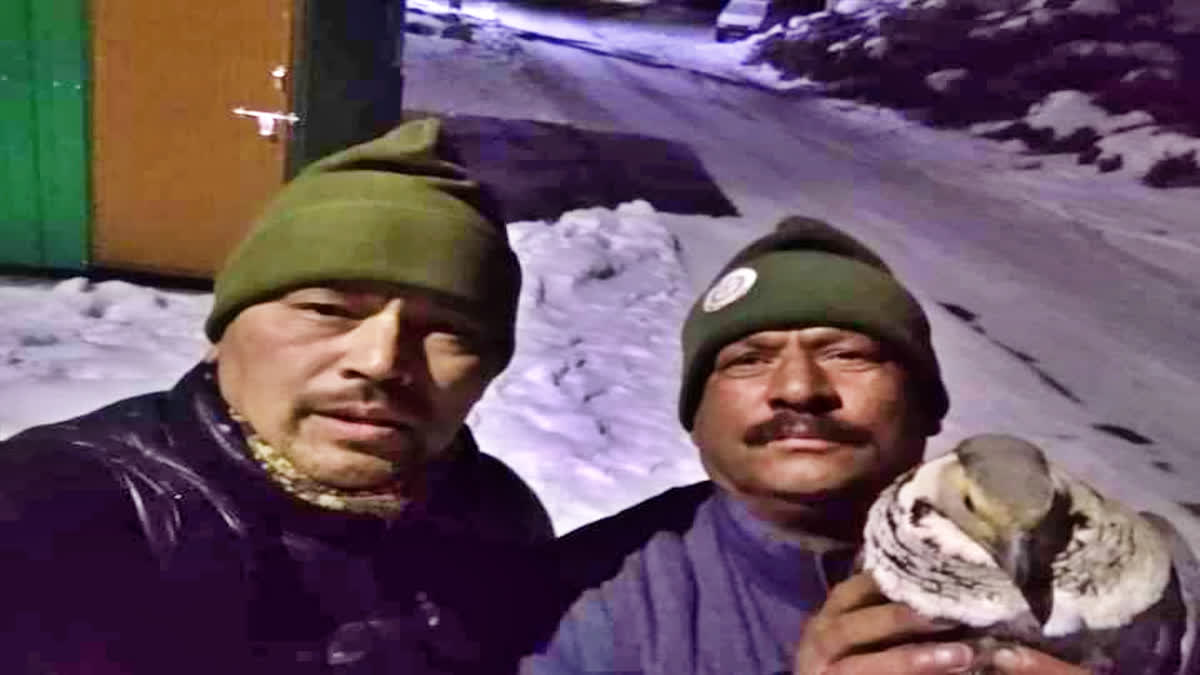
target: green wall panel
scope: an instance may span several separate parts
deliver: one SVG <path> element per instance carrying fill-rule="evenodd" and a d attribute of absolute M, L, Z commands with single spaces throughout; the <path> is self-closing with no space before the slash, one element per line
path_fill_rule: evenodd
<path fill-rule="evenodd" d="M 24 0 L 0 0 L 0 263 L 37 265 L 41 262 L 40 205 L 35 138 L 36 123 L 33 92 L 30 4 Z"/>
<path fill-rule="evenodd" d="M 79 268 L 86 262 L 88 249 L 86 236 L 88 215 L 88 125 L 86 103 L 89 89 L 88 80 L 86 20 L 82 0 L 34 0 L 32 16 L 34 51 L 35 106 L 38 112 L 37 144 L 41 178 L 40 189 L 42 221 L 42 263 L 48 267 Z"/>
<path fill-rule="evenodd" d="M 68 269 L 81 268 L 87 261 L 88 180 L 87 125 L 87 40 L 83 0 L 0 0 L 0 263 Z"/>

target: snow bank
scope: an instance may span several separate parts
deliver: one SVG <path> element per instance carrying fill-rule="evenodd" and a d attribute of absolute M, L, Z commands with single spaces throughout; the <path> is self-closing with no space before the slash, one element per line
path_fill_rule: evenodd
<path fill-rule="evenodd" d="M 679 330 L 693 294 L 679 262 L 676 242 L 646 202 L 634 202 L 612 211 L 600 208 L 570 212 L 556 223 L 534 222 L 510 225 L 510 234 L 525 274 L 519 313 L 517 350 L 511 365 L 492 386 L 468 419 L 483 447 L 512 465 L 542 496 L 560 533 L 614 512 L 665 488 L 704 478 L 695 454 L 675 417 L 675 401 L 679 379 Z"/>

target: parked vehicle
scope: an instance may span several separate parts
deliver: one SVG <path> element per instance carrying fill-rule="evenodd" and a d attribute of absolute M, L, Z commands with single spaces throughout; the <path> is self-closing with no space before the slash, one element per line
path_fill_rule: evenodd
<path fill-rule="evenodd" d="M 770 6 L 770 0 L 730 0 L 718 16 L 716 22 L 715 37 L 718 42 L 726 42 L 744 38 L 762 29 L 767 17 Z"/>

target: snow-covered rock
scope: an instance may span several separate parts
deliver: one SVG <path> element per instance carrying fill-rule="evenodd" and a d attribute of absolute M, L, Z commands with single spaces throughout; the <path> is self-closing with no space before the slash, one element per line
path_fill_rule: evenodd
<path fill-rule="evenodd" d="M 1161 42 L 1149 41 L 1139 41 L 1129 45 L 1128 52 L 1131 56 L 1147 63 L 1158 66 L 1171 67 L 1177 66 L 1183 59 L 1178 49 Z"/>
<path fill-rule="evenodd" d="M 925 81 L 928 87 L 934 91 L 943 94 L 954 93 L 960 91 L 967 80 L 969 76 L 969 71 L 963 68 L 957 68 L 938 71 L 930 74 L 926 76 Z"/>
<path fill-rule="evenodd" d="M 1183 76 L 1200 70 L 1200 55 L 1188 39 L 1174 37 L 1168 28 L 1172 23 L 1170 0 L 926 0 L 880 1 L 839 0 L 825 19 L 790 23 L 788 29 L 763 42 L 751 59 L 820 82 L 829 95 L 858 98 L 917 111 L 921 118 L 935 124 L 960 125 L 1028 114 L 1025 120 L 983 133 L 1002 141 L 1016 140 L 1042 152 L 1081 152 L 1091 149 L 1096 138 L 1151 124 L 1174 125 L 1181 134 L 1200 133 L 1200 98 Z M 1115 155 L 1103 155 L 1097 166 L 1112 167 L 1121 160 Z M 1189 6 L 1200 18 L 1200 0 L 1187 0 Z"/>
<path fill-rule="evenodd" d="M 990 121 L 974 123 L 967 128 L 970 134 L 978 136 L 989 137 L 1000 133 L 1016 124 L 1016 120 L 999 120 L 995 121 Z"/>
<path fill-rule="evenodd" d="M 1057 11 L 1043 9 L 1039 9 L 1030 13 L 1031 24 L 1038 27 L 1048 27 L 1055 23 L 1062 14 Z"/>
<path fill-rule="evenodd" d="M 1129 59 L 1160 66 L 1176 66 L 1181 60 L 1181 54 L 1177 49 L 1161 42 L 1149 41 L 1141 41 L 1128 44 L 1114 41 L 1076 40 L 1059 45 L 1050 52 L 1050 59 L 1106 59 L 1110 60 Z"/>
<path fill-rule="evenodd" d="M 843 40 L 835 42 L 828 46 L 826 51 L 831 54 L 836 54 L 847 51 L 861 42 L 862 41 L 858 39 L 853 38 L 848 40 Z"/>
<path fill-rule="evenodd" d="M 890 49 L 890 42 L 886 37 L 880 36 L 875 36 L 864 41 L 862 45 L 863 51 L 872 58 L 878 60 L 886 57 Z"/>
<path fill-rule="evenodd" d="M 1175 167 L 1172 172 L 1188 173 L 1187 166 L 1191 164 L 1193 176 L 1200 176 L 1197 166 L 1197 160 L 1200 156 L 1200 138 L 1192 137 L 1154 127 L 1142 127 L 1104 137 L 1096 143 L 1101 153 L 1098 161 L 1112 161 L 1120 157 L 1121 169 L 1153 184 L 1157 181 L 1154 173 L 1164 171 L 1164 167 Z"/>
<path fill-rule="evenodd" d="M 873 8 L 880 4 L 877 0 L 838 0 L 833 3 L 831 8 L 833 12 L 840 14 L 854 14 L 868 10 Z"/>
<path fill-rule="evenodd" d="M 1126 56 L 1130 53 L 1128 47 L 1122 43 L 1093 40 L 1077 40 L 1062 44 L 1054 48 L 1050 53 L 1051 58 L 1060 58 L 1069 57 L 1082 58 L 1102 57 L 1117 58 Z"/>
<path fill-rule="evenodd" d="M 971 4 L 981 13 L 1003 12 L 1010 12 L 1016 10 L 1023 4 L 1021 0 L 971 0 Z"/>
<path fill-rule="evenodd" d="M 1179 35 L 1185 35 L 1200 34 L 1200 1 L 1194 0 L 1171 0 L 1167 13 L 1169 20 L 1168 24 L 1172 32 Z"/>
<path fill-rule="evenodd" d="M 1092 16 L 1111 16 L 1119 14 L 1121 10 L 1119 3 L 1115 0 L 1076 0 L 1068 8 L 1070 12 Z"/>
<path fill-rule="evenodd" d="M 1154 124 L 1154 118 L 1144 111 L 1134 111 L 1120 115 L 1114 115 L 1094 104 L 1091 95 L 1078 91 L 1058 91 L 1050 94 L 1041 102 L 1033 106 L 1024 120 L 1032 129 L 1049 129 L 1053 134 L 1054 140 L 1062 140 L 1084 129 L 1091 129 L 1101 136 Z"/>
<path fill-rule="evenodd" d="M 1130 84 L 1134 84 L 1147 82 L 1170 83 L 1176 83 L 1180 82 L 1180 75 L 1177 70 L 1171 68 L 1157 67 L 1149 67 L 1147 68 L 1137 68 L 1130 71 L 1121 77 L 1121 83 Z"/>

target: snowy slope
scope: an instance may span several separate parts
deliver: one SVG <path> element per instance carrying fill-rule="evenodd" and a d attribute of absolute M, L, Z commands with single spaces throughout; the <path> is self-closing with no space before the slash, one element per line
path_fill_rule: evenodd
<path fill-rule="evenodd" d="M 638 201 L 615 210 L 595 209 L 571 212 L 556 223 L 518 223 L 509 228 L 526 274 L 520 305 L 518 346 L 512 365 L 492 386 L 469 420 L 483 447 L 510 462 L 548 503 L 557 531 L 564 532 L 618 510 L 662 489 L 704 478 L 674 412 L 680 371 L 679 330 L 693 294 L 679 262 L 676 243 L 649 205 Z"/>

